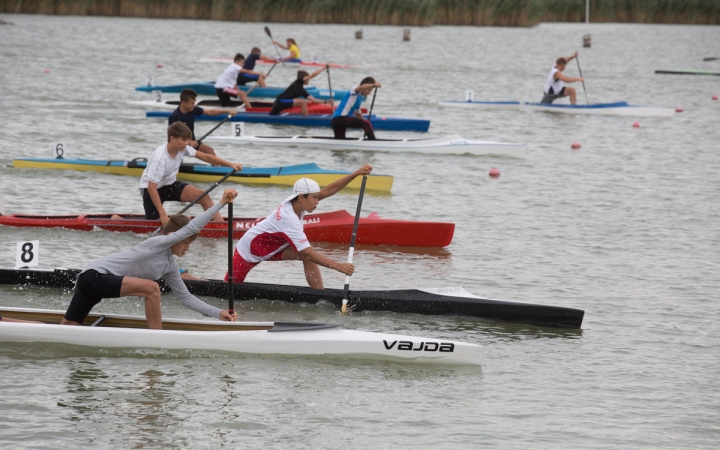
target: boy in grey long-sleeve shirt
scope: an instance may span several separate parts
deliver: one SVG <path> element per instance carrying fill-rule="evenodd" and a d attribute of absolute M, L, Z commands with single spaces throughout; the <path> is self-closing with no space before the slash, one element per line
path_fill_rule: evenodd
<path fill-rule="evenodd" d="M 183 305 L 204 315 L 228 321 L 235 321 L 237 316 L 209 305 L 190 294 L 180 276 L 178 265 L 172 255 L 183 256 L 187 251 L 199 232 L 222 207 L 237 196 L 235 189 L 226 189 L 221 202 L 201 214 L 181 228 L 171 224 L 188 220 L 183 216 L 177 216 L 166 225 L 165 235 L 153 237 L 128 250 L 96 259 L 86 266 L 79 276 L 76 285 L 75 292 L 62 323 L 66 325 L 81 325 L 84 321 L 92 308 L 104 298 L 113 298 L 129 296 L 138 296 L 145 297 L 145 310 L 149 328 L 162 330 L 161 303 L 160 289 L 155 280 L 162 278 L 169 286 Z M 178 230 L 168 233 L 173 228 Z"/>

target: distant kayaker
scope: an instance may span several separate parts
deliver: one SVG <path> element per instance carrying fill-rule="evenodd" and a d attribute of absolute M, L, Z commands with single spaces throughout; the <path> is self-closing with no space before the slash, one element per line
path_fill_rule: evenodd
<path fill-rule="evenodd" d="M 235 110 L 206 109 L 196 106 L 197 94 L 193 89 L 184 89 L 180 95 L 180 104 L 169 117 L 168 122 L 168 126 L 176 122 L 181 122 L 188 126 L 192 134 L 192 137 L 188 144 L 201 153 L 216 155 L 214 149 L 209 145 L 202 143 L 198 145 L 194 131 L 194 122 L 196 117 L 204 115 L 209 116 L 215 116 L 229 114 L 232 116 L 237 115 Z"/>
<path fill-rule="evenodd" d="M 133 296 L 145 297 L 145 313 L 149 329 L 162 329 L 161 292 L 157 280 L 162 278 L 170 287 L 178 300 L 185 306 L 204 315 L 226 321 L 235 321 L 238 316 L 209 305 L 190 294 L 181 278 L 178 265 L 173 255 L 180 257 L 186 253 L 200 231 L 219 211 L 222 207 L 237 196 L 235 189 L 226 189 L 220 202 L 192 220 L 183 215 L 175 215 L 165 224 L 162 236 L 157 236 L 147 239 L 131 249 L 99 258 L 88 264 L 78 277 L 73 297 L 61 323 L 65 325 L 82 325 L 93 307 L 103 299 Z"/>
<path fill-rule="evenodd" d="M 577 57 L 577 52 L 575 54 L 565 58 L 563 57 L 558 58 L 555 65 L 550 72 L 544 88 L 544 95 L 540 103 L 550 103 L 559 98 L 570 96 L 570 104 L 576 104 L 576 90 L 571 87 L 564 87 L 562 82 L 582 82 L 585 78 L 577 77 L 568 77 L 562 73 L 565 69 L 568 62 Z"/>
<path fill-rule="evenodd" d="M 286 46 L 277 41 L 273 41 L 274 44 L 283 49 L 289 50 L 290 54 L 286 57 L 281 59 L 281 61 L 301 62 L 301 57 L 300 50 L 296 42 L 293 38 L 287 38 L 286 41 Z"/>
<path fill-rule="evenodd" d="M 251 105 L 246 94 L 238 88 L 237 81 L 239 74 L 245 61 L 244 55 L 239 53 L 234 56 L 234 62 L 226 68 L 217 80 L 214 86 L 217 95 L 222 106 L 231 106 L 232 97 L 240 98 L 247 110 Z"/>
<path fill-rule="evenodd" d="M 237 243 L 233 260 L 233 278 L 236 283 L 243 282 L 252 268 L 263 261 L 298 260 L 303 261 L 304 271 L 308 285 L 316 289 L 324 289 L 321 272 L 319 266 L 326 267 L 351 276 L 355 269 L 352 264 L 335 261 L 322 255 L 311 247 L 303 228 L 303 214 L 313 212 L 320 201 L 335 194 L 357 177 L 370 174 L 373 167 L 366 165 L 321 189 L 316 181 L 306 178 L 301 178 L 295 184 L 291 195 L 284 200 L 267 218 L 248 230 Z"/>
<path fill-rule="evenodd" d="M 363 129 L 368 140 L 374 140 L 375 136 L 371 122 L 363 118 L 360 106 L 374 88 L 380 88 L 381 84 L 371 77 L 367 77 L 362 80 L 360 85 L 350 89 L 334 112 L 331 122 L 335 139 L 344 139 L 346 136 L 346 129 L 351 128 L 356 128 Z"/>
<path fill-rule="evenodd" d="M 243 86 L 250 82 L 256 82 L 261 87 L 266 87 L 266 74 L 254 71 L 257 60 L 266 60 L 275 61 L 275 59 L 261 54 L 261 50 L 257 47 L 253 47 L 250 54 L 244 61 L 242 67 L 237 77 L 237 86 Z"/>
<path fill-rule="evenodd" d="M 296 80 L 288 86 L 288 88 L 277 97 L 269 114 L 272 115 L 278 115 L 284 110 L 294 107 L 300 107 L 304 117 L 309 115 L 307 104 L 308 100 L 320 104 L 333 104 L 332 100 L 320 100 L 313 97 L 306 91 L 305 87 L 313 77 L 314 78 L 327 69 L 324 67 L 309 75 L 306 71 L 298 71 Z"/>
<path fill-rule="evenodd" d="M 190 202 L 196 199 L 203 191 L 191 185 L 176 180 L 177 174 L 185 156 L 193 156 L 210 164 L 227 166 L 239 171 L 243 170 L 241 164 L 229 162 L 212 155 L 197 152 L 194 148 L 188 145 L 192 135 L 189 128 L 183 122 L 176 122 L 167 129 L 168 142 L 158 147 L 149 158 L 145 169 L 142 174 L 139 189 L 142 196 L 146 219 L 160 219 L 164 226 L 170 219 L 162 206 L 165 201 L 175 201 Z M 206 211 L 213 207 L 213 200 L 207 195 L 198 202 Z M 217 212 L 212 220 L 223 221 L 222 216 Z"/>

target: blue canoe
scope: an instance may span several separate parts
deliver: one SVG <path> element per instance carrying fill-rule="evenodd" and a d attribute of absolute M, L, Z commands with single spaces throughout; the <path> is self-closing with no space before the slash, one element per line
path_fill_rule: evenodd
<path fill-rule="evenodd" d="M 239 112 L 229 120 L 233 122 L 262 123 L 297 126 L 304 127 L 331 127 L 331 123 L 332 116 L 328 114 L 320 114 L 307 116 L 303 116 L 299 114 L 271 115 L 264 113 L 249 113 Z M 381 117 L 373 115 L 371 120 L 374 130 L 395 131 L 409 131 L 426 132 L 429 130 L 430 120 L 403 118 Z M 170 111 L 154 111 L 145 113 L 147 118 L 163 118 L 167 119 L 173 113 Z M 205 115 L 196 117 L 195 121 L 221 121 L 227 117 L 223 115 L 215 116 L 208 116 Z"/>
<path fill-rule="evenodd" d="M 201 95 L 216 96 L 214 82 L 210 81 L 206 82 L 201 82 L 161 86 L 145 86 L 135 87 L 136 91 L 152 93 L 154 91 L 160 91 L 166 93 L 179 93 L 186 89 L 193 89 L 197 94 Z M 249 97 L 264 97 L 275 98 L 287 88 L 279 87 L 257 87 L 250 93 Z M 318 99 L 330 99 L 330 93 L 328 89 L 320 89 L 313 86 L 309 86 L 305 88 L 309 94 Z M 333 90 L 333 99 L 343 98 L 348 92 L 347 90 Z M 241 90 L 247 91 L 253 86 L 238 86 Z"/>

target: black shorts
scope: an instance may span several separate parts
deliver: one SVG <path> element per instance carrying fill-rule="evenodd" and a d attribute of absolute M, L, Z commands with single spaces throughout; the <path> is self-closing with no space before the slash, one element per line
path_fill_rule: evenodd
<path fill-rule="evenodd" d="M 244 85 L 249 82 L 257 82 L 260 76 L 251 74 L 240 73 L 237 78 L 237 85 Z"/>
<path fill-rule="evenodd" d="M 281 111 L 292 108 L 294 105 L 294 99 L 276 99 L 273 103 L 272 109 L 269 114 L 272 115 L 278 115 Z"/>
<path fill-rule="evenodd" d="M 231 99 L 236 96 L 228 94 L 224 90 L 219 88 L 215 88 L 216 93 L 222 106 L 231 106 Z"/>
<path fill-rule="evenodd" d="M 181 201 L 181 195 L 184 189 L 189 184 L 177 181 L 172 184 L 157 189 L 160 198 L 162 204 L 167 201 Z M 154 204 L 147 189 L 143 189 L 143 204 L 145 211 L 145 217 L 148 219 L 155 220 L 159 218 L 159 213 Z"/>
<path fill-rule="evenodd" d="M 545 93 L 542 98 L 541 103 L 546 103 L 550 104 L 555 100 L 566 96 L 565 91 L 565 87 L 563 87 L 560 91 L 559 93 L 555 94 L 552 88 L 550 88 L 549 93 Z"/>
<path fill-rule="evenodd" d="M 76 283 L 74 294 L 69 306 L 64 317 L 67 320 L 77 322 L 83 324 L 92 308 L 104 298 L 116 298 L 120 297 L 122 282 L 124 277 L 110 274 L 103 274 L 93 269 L 90 269 L 80 274 Z"/>

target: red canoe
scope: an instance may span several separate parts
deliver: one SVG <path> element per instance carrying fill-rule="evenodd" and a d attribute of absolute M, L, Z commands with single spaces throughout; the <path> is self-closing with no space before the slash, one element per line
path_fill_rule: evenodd
<path fill-rule="evenodd" d="M 360 218 L 356 243 L 366 245 L 418 246 L 423 247 L 443 247 L 449 245 L 452 239 L 455 227 L 453 223 L 381 219 L 374 213 L 366 218 Z M 143 215 L 131 214 L 121 214 L 122 219 L 111 219 L 111 214 L 85 214 L 81 215 L 0 215 L 0 225 L 19 227 L 63 228 L 84 231 L 90 231 L 97 227 L 104 230 L 118 232 L 151 233 L 159 227 L 159 221 L 145 219 Z M 305 232 L 311 242 L 323 242 L 343 244 L 349 244 L 353 225 L 354 217 L 345 210 L 305 215 Z M 200 233 L 200 237 L 221 238 L 227 237 L 227 222 L 209 222 Z M 234 218 L 234 227 L 233 238 L 238 239 L 251 227 L 256 225 L 263 218 Z"/>

